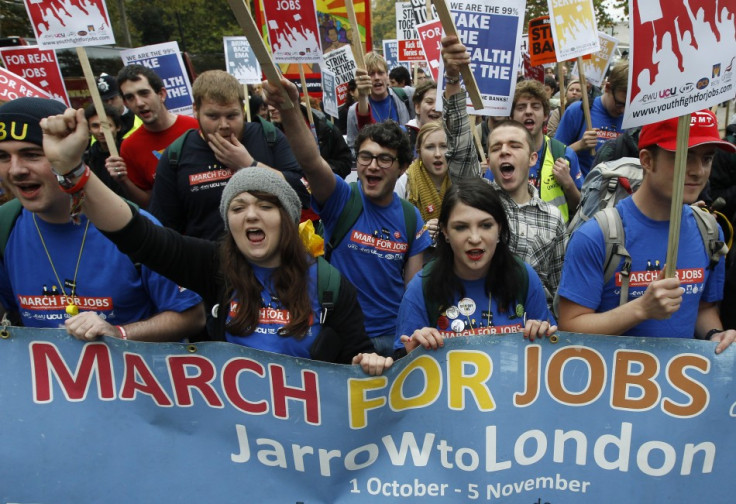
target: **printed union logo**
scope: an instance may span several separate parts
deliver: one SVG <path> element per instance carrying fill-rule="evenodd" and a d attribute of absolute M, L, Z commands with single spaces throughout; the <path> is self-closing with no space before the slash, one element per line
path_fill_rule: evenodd
<path fill-rule="evenodd" d="M 82 30 L 83 31 L 78 31 L 77 34 L 78 36 L 82 36 L 82 37 L 87 35 L 87 32 Z"/>
<path fill-rule="evenodd" d="M 699 79 L 696 85 L 697 89 L 701 90 L 709 86 L 710 80 L 706 77 Z"/>
<path fill-rule="evenodd" d="M 719 63 L 714 65 L 713 64 L 712 73 L 712 77 L 714 78 L 720 76 L 721 70 L 721 64 Z"/>
<path fill-rule="evenodd" d="M 683 93 L 688 93 L 692 91 L 694 89 L 695 85 L 692 83 L 688 83 L 680 87 L 679 92 L 685 94 Z"/>

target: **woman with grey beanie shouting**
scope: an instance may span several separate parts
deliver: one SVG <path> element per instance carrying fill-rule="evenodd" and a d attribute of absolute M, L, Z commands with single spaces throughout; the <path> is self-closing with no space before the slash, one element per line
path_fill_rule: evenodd
<path fill-rule="evenodd" d="M 41 124 L 44 131 L 44 150 L 60 180 L 71 175 L 75 180 L 66 181 L 82 194 L 82 209 L 90 220 L 130 257 L 202 296 L 215 318 L 213 338 L 267 351 L 331 362 L 359 364 L 367 374 L 379 374 L 394 362 L 376 354 L 364 328 L 363 314 L 357 302 L 355 288 L 324 260 L 311 257 L 299 238 L 297 225 L 300 213 L 299 197 L 278 172 L 267 168 L 250 167 L 240 169 L 231 179 L 223 192 L 220 208 L 226 231 L 219 243 L 180 235 L 175 231 L 152 224 L 87 170 L 79 170 L 89 135 L 83 111 L 68 109 L 64 114 L 44 119 Z"/>

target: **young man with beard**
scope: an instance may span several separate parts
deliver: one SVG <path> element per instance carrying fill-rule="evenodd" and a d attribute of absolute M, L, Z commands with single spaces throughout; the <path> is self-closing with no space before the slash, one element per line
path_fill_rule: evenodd
<path fill-rule="evenodd" d="M 347 131 L 347 143 L 352 149 L 359 132 L 365 125 L 383 122 L 390 119 L 403 126 L 416 115 L 409 104 L 413 95 L 411 88 L 404 88 L 406 99 L 398 96 L 390 86 L 387 63 L 383 57 L 373 52 L 369 52 L 365 56 L 366 69 L 356 69 L 356 75 L 355 80 L 359 94 L 358 101 L 348 110 Z"/>
<path fill-rule="evenodd" d="M 0 210 L 3 222 L 12 225 L 0 258 L 0 301 L 12 320 L 29 327 L 57 328 L 64 325 L 69 333 L 80 340 L 91 340 L 103 335 L 141 341 L 176 341 L 193 336 L 204 327 L 205 318 L 200 297 L 152 271 L 135 263 L 115 247 L 79 210 L 83 196 L 82 187 L 91 174 L 83 162 L 67 176 L 55 175 L 44 151 L 40 120 L 65 112 L 65 107 L 57 101 L 39 98 L 19 98 L 0 106 L 0 177 L 16 199 L 5 204 Z"/>
<path fill-rule="evenodd" d="M 564 254 L 564 238 L 565 224 L 559 209 L 553 205 L 540 199 L 537 189 L 529 181 L 529 169 L 537 164 L 537 154 L 534 150 L 532 137 L 526 126 L 514 120 L 507 120 L 495 126 L 488 138 L 489 151 L 488 160 L 494 179 L 492 186 L 497 189 L 507 213 L 511 234 L 509 246 L 512 251 L 535 269 L 543 283 L 548 303 L 550 307 L 559 284 Z"/>
<path fill-rule="evenodd" d="M 189 130 L 163 153 L 158 163 L 150 210 L 163 224 L 189 236 L 217 240 L 225 229 L 218 209 L 223 189 L 235 171 L 254 166 L 270 167 L 279 171 L 301 198 L 303 207 L 308 203 L 309 196 L 301 180 L 303 175 L 283 134 L 271 124 L 271 143 L 260 120 L 244 123 L 243 88 L 234 77 L 222 70 L 212 70 L 201 73 L 193 84 L 194 113 L 200 130 Z"/>
<path fill-rule="evenodd" d="M 125 67 L 118 73 L 117 80 L 125 105 L 144 123 L 122 142 L 119 157 L 108 158 L 108 166 L 112 167 L 118 182 L 123 188 L 128 198 L 144 208 L 149 204 L 157 164 L 163 150 L 186 130 L 197 127 L 197 121 L 191 117 L 173 114 L 167 110 L 165 103 L 167 93 L 162 80 L 154 71 L 141 65 L 130 65 Z"/>
<path fill-rule="evenodd" d="M 385 356 L 393 353 L 396 318 L 405 287 L 423 264 L 423 252 L 430 244 L 430 238 L 425 230 L 418 210 L 394 194 L 394 187 L 399 176 L 404 173 L 412 159 L 410 146 L 405 134 L 393 120 L 367 126 L 360 131 L 356 140 L 358 184 L 354 187 L 335 175 L 320 154 L 311 132 L 297 108 L 284 109 L 280 91 L 268 84 L 263 83 L 270 105 L 281 109 L 282 126 L 310 184 L 314 210 L 322 217 L 326 244 L 330 242 L 340 223 L 346 220 L 343 214 L 351 201 L 358 201 L 362 210 L 345 235 L 330 252 L 330 262 L 358 289 L 358 299 L 366 318 L 366 329 L 378 353 Z M 281 80 L 292 101 L 298 100 L 297 89 L 286 79 Z M 414 229 L 407 229 L 406 204 L 410 207 L 416 223 Z"/>
<path fill-rule="evenodd" d="M 532 139 L 532 148 L 537 154 L 537 161 L 529 170 L 529 180 L 539 192 L 541 199 L 559 208 L 566 223 L 575 211 L 580 201 L 582 184 L 583 180 L 577 156 L 574 151 L 557 140 L 551 139 L 542 131 L 550 113 L 550 105 L 543 85 L 537 80 L 525 80 L 517 84 L 512 105 L 512 119 L 523 124 L 530 132 Z"/>
<path fill-rule="evenodd" d="M 664 279 L 662 272 L 652 271 L 651 265 L 657 262 L 664 265 L 667 254 L 673 186 L 678 118 L 643 126 L 639 139 L 639 157 L 644 174 L 641 186 L 632 196 L 618 202 L 616 209 L 623 224 L 625 247 L 630 256 L 629 290 L 627 300 L 621 305 L 621 271 L 624 264 L 623 256 L 610 280 L 604 283 L 605 244 L 603 231 L 595 219 L 587 222 L 574 233 L 569 244 L 559 291 L 559 326 L 561 330 L 585 333 L 655 337 L 670 337 L 706 339 L 718 342 L 715 351 L 719 354 L 736 339 L 736 330 L 723 330 L 717 303 L 723 298 L 724 282 L 724 257 L 713 264 L 713 251 L 707 249 L 694 215 L 695 210 L 689 204 L 694 203 L 707 182 L 716 148 L 734 153 L 736 146 L 720 139 L 716 117 L 708 110 L 692 113 L 690 128 L 683 196 L 682 216 L 677 259 L 677 276 Z"/>

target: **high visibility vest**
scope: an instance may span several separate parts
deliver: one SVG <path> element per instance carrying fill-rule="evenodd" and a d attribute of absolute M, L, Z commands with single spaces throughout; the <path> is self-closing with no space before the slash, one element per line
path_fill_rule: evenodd
<path fill-rule="evenodd" d="M 539 186 L 540 198 L 544 201 L 548 202 L 558 208 L 562 214 L 564 221 L 567 223 L 569 219 L 569 213 L 567 201 L 563 189 L 557 180 L 554 174 L 553 168 L 556 157 L 563 157 L 554 155 L 550 146 L 551 142 L 549 138 L 545 134 L 545 146 L 542 163 L 540 167 Z"/>

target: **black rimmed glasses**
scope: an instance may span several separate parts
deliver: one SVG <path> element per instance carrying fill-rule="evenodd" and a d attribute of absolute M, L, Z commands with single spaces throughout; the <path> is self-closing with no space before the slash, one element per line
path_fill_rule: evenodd
<path fill-rule="evenodd" d="M 396 160 L 397 158 L 389 154 L 383 153 L 376 155 L 371 154 L 370 152 L 364 151 L 360 151 L 357 155 L 357 164 L 363 167 L 367 167 L 371 165 L 372 162 L 375 158 L 378 167 L 385 169 L 390 168 Z"/>

